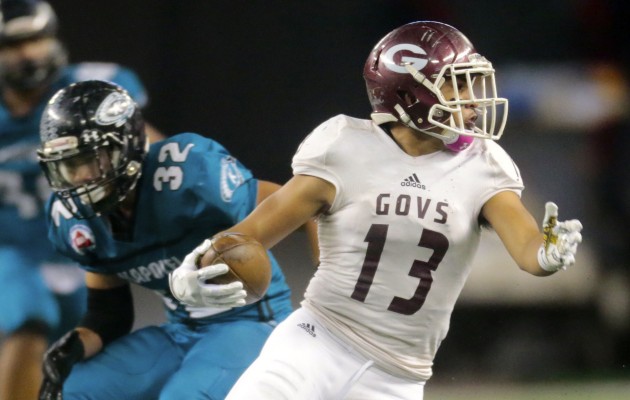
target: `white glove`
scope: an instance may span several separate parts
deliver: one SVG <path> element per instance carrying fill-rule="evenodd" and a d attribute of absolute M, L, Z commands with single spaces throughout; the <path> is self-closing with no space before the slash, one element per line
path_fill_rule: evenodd
<path fill-rule="evenodd" d="M 575 263 L 575 256 L 578 245 L 582 240 L 582 236 L 580 232 L 582 228 L 580 221 L 576 219 L 560 222 L 557 221 L 558 213 L 558 208 L 556 204 L 552 202 L 547 202 L 545 206 L 545 216 L 542 224 L 544 237 L 544 242 L 541 246 L 538 252 L 538 262 L 542 269 L 550 272 L 554 272 L 560 269 L 564 270 Z"/>
<path fill-rule="evenodd" d="M 169 284 L 171 292 L 176 299 L 183 303 L 197 307 L 211 307 L 228 309 L 245 305 L 246 292 L 243 288 L 242 282 L 237 281 L 226 284 L 205 283 L 210 279 L 228 272 L 229 268 L 227 264 L 215 264 L 198 269 L 196 263 L 198 258 L 207 252 L 211 245 L 211 240 L 207 239 L 185 257 L 181 265 L 169 274 Z"/>

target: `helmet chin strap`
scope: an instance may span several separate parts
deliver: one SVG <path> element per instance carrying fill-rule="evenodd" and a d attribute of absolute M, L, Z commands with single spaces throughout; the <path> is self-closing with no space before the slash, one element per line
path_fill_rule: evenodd
<path fill-rule="evenodd" d="M 459 152 L 464 150 L 470 146 L 474 140 L 474 136 L 467 135 L 457 134 L 453 140 L 445 141 L 445 147 L 450 150 L 454 152 Z M 450 117 L 450 124 L 452 128 L 455 125 L 454 118 Z M 474 132 L 464 128 L 464 132 L 469 132 L 467 131 Z"/>
<path fill-rule="evenodd" d="M 405 112 L 403 108 L 400 104 L 396 104 L 394 107 L 397 112 L 398 112 L 400 120 L 403 124 L 413 129 L 433 137 L 441 140 L 447 144 L 455 142 L 459 136 L 457 133 L 443 129 L 441 133 L 437 133 L 426 130 L 421 129 L 417 127 L 409 115 Z"/>
<path fill-rule="evenodd" d="M 393 108 L 398 112 L 401 122 L 407 126 L 415 130 L 435 138 L 439 139 L 444 142 L 446 148 L 454 152 L 458 152 L 468 148 L 473 141 L 475 137 L 467 135 L 463 135 L 446 129 L 442 129 L 441 133 L 437 133 L 421 129 L 416 126 L 408 114 L 406 113 L 401 105 L 397 104 Z M 454 118 L 449 118 L 451 127 L 455 127 Z M 463 131 L 470 131 L 466 129 Z"/>
<path fill-rule="evenodd" d="M 450 150 L 454 152 L 459 152 L 464 150 L 470 146 L 474 140 L 474 136 L 464 135 L 459 135 L 457 139 L 449 143 L 445 142 L 445 147 Z"/>

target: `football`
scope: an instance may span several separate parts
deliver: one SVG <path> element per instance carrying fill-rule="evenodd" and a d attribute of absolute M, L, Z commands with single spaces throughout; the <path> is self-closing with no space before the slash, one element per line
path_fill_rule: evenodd
<path fill-rule="evenodd" d="M 216 236 L 212 239 L 211 248 L 197 260 L 197 267 L 200 268 L 219 263 L 226 263 L 230 269 L 226 274 L 220 275 L 208 281 L 208 283 L 225 284 L 235 281 L 241 281 L 247 293 L 246 304 L 250 304 L 261 299 L 268 289 L 271 279 L 271 263 L 265 248 L 254 238 L 244 234 L 227 232 Z"/>

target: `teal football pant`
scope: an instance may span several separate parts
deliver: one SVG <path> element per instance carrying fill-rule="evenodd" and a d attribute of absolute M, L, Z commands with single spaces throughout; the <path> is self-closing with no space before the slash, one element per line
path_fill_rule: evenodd
<path fill-rule="evenodd" d="M 63 400 L 79 399 L 84 400 L 113 399 L 138 400 L 155 399 L 166 400 L 197 399 L 223 399 L 241 374 L 257 356 L 276 323 L 247 320 L 233 320 L 190 328 L 182 324 L 168 323 L 158 327 L 153 326 L 140 329 L 109 344 L 99 354 L 75 366 L 63 387 Z"/>

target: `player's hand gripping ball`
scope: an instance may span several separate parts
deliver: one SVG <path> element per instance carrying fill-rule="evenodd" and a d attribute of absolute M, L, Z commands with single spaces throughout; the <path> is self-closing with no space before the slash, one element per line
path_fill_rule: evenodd
<path fill-rule="evenodd" d="M 262 299 L 268 288 L 271 280 L 271 263 L 267 252 L 260 242 L 250 236 L 244 234 L 227 232 L 216 236 L 212 238 L 210 248 L 197 259 L 197 267 L 200 268 L 221 263 L 228 265 L 229 269 L 227 273 L 219 275 L 207 281 L 207 283 L 226 284 L 236 281 L 242 282 L 247 295 L 245 299 L 247 305 Z"/>

